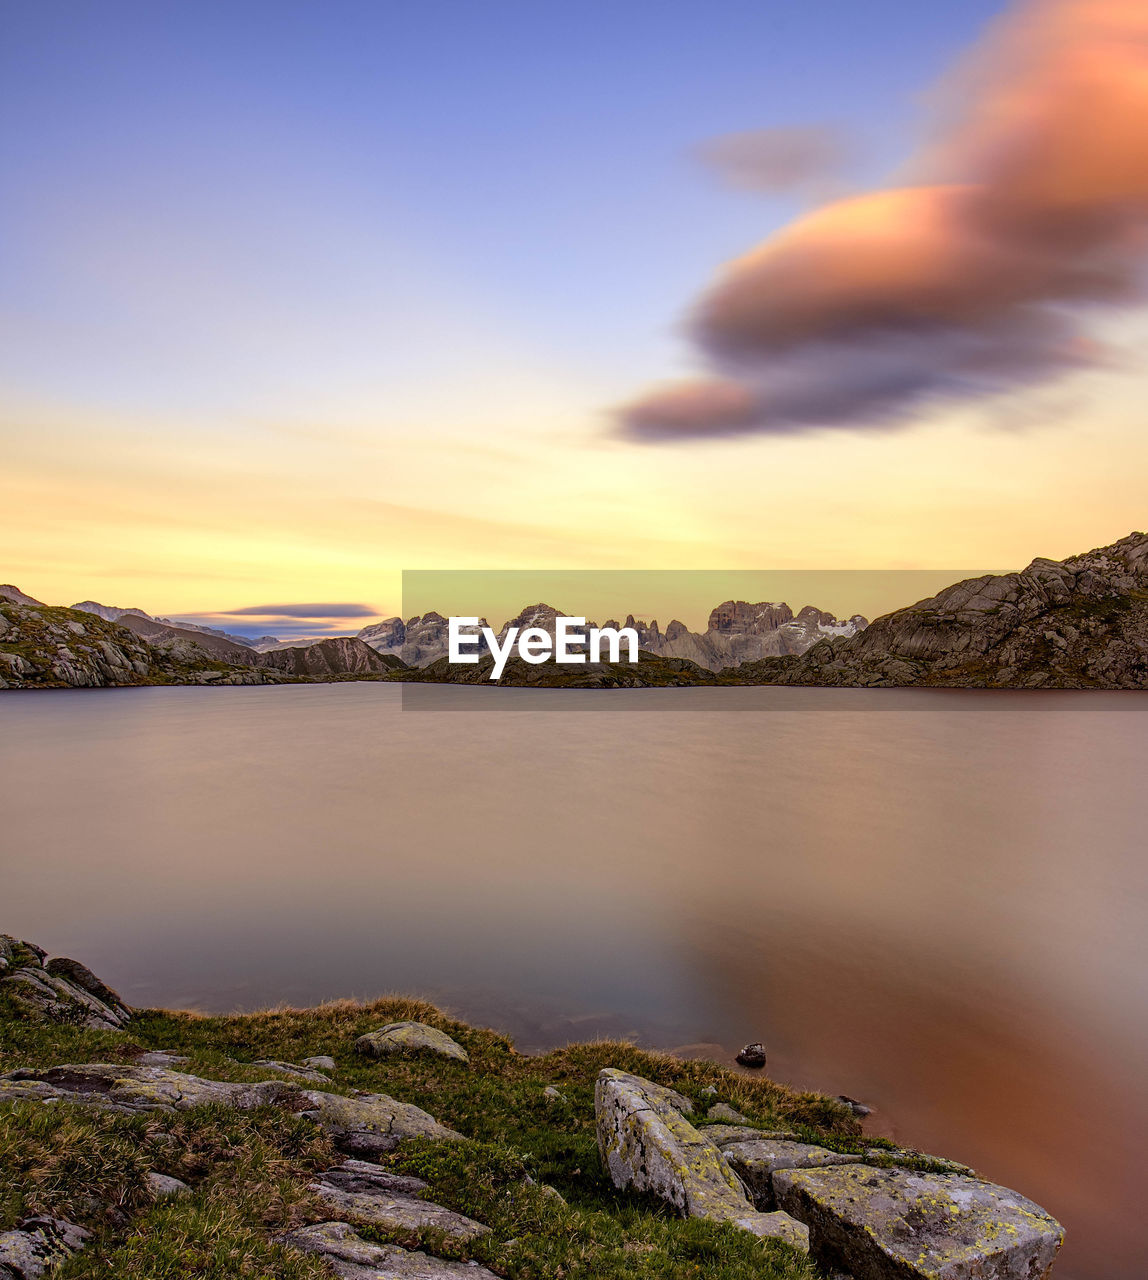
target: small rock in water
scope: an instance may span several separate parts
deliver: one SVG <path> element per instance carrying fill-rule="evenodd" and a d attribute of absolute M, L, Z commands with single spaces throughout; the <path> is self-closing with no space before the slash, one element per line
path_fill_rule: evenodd
<path fill-rule="evenodd" d="M 865 1104 L 857 1100 L 846 1095 L 838 1095 L 836 1099 L 850 1109 L 856 1117 L 863 1118 L 871 1114 L 872 1109 Z"/>
<path fill-rule="evenodd" d="M 762 1068 L 766 1065 L 767 1057 L 764 1045 L 759 1042 L 754 1042 L 745 1046 L 736 1056 L 736 1061 L 743 1066 L 758 1069 Z"/>

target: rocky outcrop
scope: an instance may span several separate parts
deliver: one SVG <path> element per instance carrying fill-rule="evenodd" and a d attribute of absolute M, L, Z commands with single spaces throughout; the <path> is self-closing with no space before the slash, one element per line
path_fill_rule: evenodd
<path fill-rule="evenodd" d="M 345 1096 L 316 1091 L 304 1091 L 305 1114 L 313 1118 L 343 1151 L 357 1155 L 372 1155 L 392 1151 L 404 1140 L 417 1137 L 443 1141 L 462 1140 L 462 1135 L 438 1123 L 432 1116 L 413 1105 L 400 1102 L 386 1094 L 363 1094 Z"/>
<path fill-rule="evenodd" d="M 379 654 L 362 640 L 352 637 L 331 637 L 308 646 L 270 650 L 257 656 L 261 666 L 274 669 L 295 677 L 317 677 L 337 675 L 366 675 L 385 674 L 403 665 L 398 659 Z"/>
<path fill-rule="evenodd" d="M 24 1220 L 16 1229 L 0 1233 L 0 1280 L 37 1280 L 62 1264 L 91 1238 L 90 1232 L 65 1220 L 46 1217 L 35 1217 Z"/>
<path fill-rule="evenodd" d="M 406 629 L 403 619 L 398 617 L 391 617 L 380 622 L 363 627 L 356 636 L 379 652 L 387 652 L 400 656 L 405 638 Z"/>
<path fill-rule="evenodd" d="M 331 1221 L 308 1226 L 284 1236 L 284 1243 L 302 1251 L 321 1255 L 341 1280 L 497 1280 L 493 1272 L 476 1264 L 442 1260 L 422 1252 L 406 1250 L 397 1246 L 365 1240 L 346 1222 Z"/>
<path fill-rule="evenodd" d="M 295 1104 L 298 1111 L 305 1105 L 296 1089 L 284 1081 L 237 1083 L 205 1079 L 163 1067 L 100 1063 L 62 1065 L 45 1069 L 19 1069 L 0 1076 L 0 1102 L 27 1100 L 71 1102 L 129 1114 L 182 1110 L 204 1104 L 216 1104 L 246 1110 L 262 1106 Z"/>
<path fill-rule="evenodd" d="M 932 597 L 885 616 L 851 639 L 829 640 L 815 645 L 797 661 L 742 669 L 737 674 L 756 682 L 857 687 L 915 685 L 1027 688 L 1148 689 L 1148 534 L 1134 533 L 1111 545 L 1060 561 L 1037 559 L 1021 572 L 963 580 Z"/>
<path fill-rule="evenodd" d="M 684 1098 L 651 1082 L 618 1070 L 608 1069 L 600 1073 L 594 1094 L 598 1142 L 602 1159 L 616 1188 L 649 1192 L 661 1198 L 685 1216 L 727 1222 L 759 1235 L 782 1239 L 800 1249 L 806 1246 L 806 1230 L 786 1213 L 761 1213 L 754 1209 L 741 1182 L 724 1158 L 718 1147 L 690 1124 L 683 1114 L 691 1108 Z"/>
<path fill-rule="evenodd" d="M 454 1039 L 439 1029 L 419 1022 L 408 1021 L 387 1024 L 360 1037 L 355 1043 L 356 1051 L 366 1056 L 379 1058 L 392 1054 L 428 1052 L 466 1063 L 470 1056 Z"/>
<path fill-rule="evenodd" d="M 654 1193 L 685 1215 L 723 1221 L 809 1249 L 814 1259 L 829 1273 L 846 1272 L 855 1280 L 1039 1280 L 1047 1274 L 1063 1240 L 1063 1228 L 1042 1209 L 1019 1194 L 962 1172 L 941 1172 L 947 1163 L 915 1152 L 879 1150 L 845 1154 L 783 1134 L 760 1132 L 749 1126 L 719 1125 L 696 1129 L 684 1118 L 691 1108 L 684 1098 L 622 1071 L 606 1070 L 599 1075 L 595 1101 L 600 1152 L 615 1186 Z M 933 1163 L 933 1169 L 876 1166 L 898 1159 Z"/>
<path fill-rule="evenodd" d="M 393 1150 L 403 1141 L 414 1136 L 436 1140 L 460 1140 L 462 1135 L 441 1125 L 425 1111 L 382 1094 L 338 1095 L 321 1091 L 302 1091 L 289 1081 L 235 1082 L 210 1080 L 159 1066 L 90 1063 L 65 1065 L 44 1069 L 20 1069 L 0 1076 L 0 1101 L 55 1101 L 94 1106 L 127 1114 L 180 1111 L 207 1103 L 245 1110 L 263 1106 L 278 1106 L 300 1112 L 314 1120 L 340 1148 L 351 1154 L 372 1154 Z"/>
<path fill-rule="evenodd" d="M 809 1227 L 811 1256 L 825 1268 L 844 1270 L 858 1280 L 1038 1280 L 1048 1274 L 1063 1240 L 1063 1227 L 1040 1207 L 1009 1189 L 959 1175 L 926 1174 L 905 1170 L 882 1170 L 861 1166 L 840 1166 L 831 1168 L 778 1170 L 773 1179 L 778 1204 Z"/>
<path fill-rule="evenodd" d="M 131 612 L 119 615 L 118 624 L 143 638 L 153 647 L 185 658 L 196 649 L 200 649 L 225 662 L 241 666 L 254 667 L 259 664 L 259 655 L 250 646 L 202 629 L 191 629 L 164 623 Z"/>
<path fill-rule="evenodd" d="M 210 651 L 200 642 L 216 643 L 214 638 L 197 634 L 163 639 L 155 646 L 128 627 L 91 613 L 22 602 L 6 597 L 0 600 L 0 689 L 15 688 L 76 687 L 94 688 L 169 683 L 194 684 L 276 684 L 284 678 L 276 672 L 256 669 L 257 654 L 221 640 L 217 643 L 242 656 L 242 664 Z M 133 614 L 128 621 L 143 625 Z"/>
<path fill-rule="evenodd" d="M 71 959 L 57 958 L 45 961 L 46 953 L 40 948 L 6 935 L 0 935 L 0 991 L 7 995 L 30 1016 L 46 1021 L 64 1023 L 105 1030 L 120 1030 L 131 1020 L 130 1010 L 120 997 L 85 966 Z"/>

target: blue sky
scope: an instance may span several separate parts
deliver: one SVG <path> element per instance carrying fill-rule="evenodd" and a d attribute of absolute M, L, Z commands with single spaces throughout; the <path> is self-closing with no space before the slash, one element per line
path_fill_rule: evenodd
<path fill-rule="evenodd" d="M 457 335 L 435 318 L 460 306 L 490 317 L 490 326 L 608 388 L 658 368 L 672 356 L 674 321 L 699 279 L 793 213 L 790 201 L 725 190 L 690 155 L 698 142 L 733 130 L 814 122 L 846 125 L 857 139 L 856 179 L 872 180 L 897 163 L 913 139 L 912 101 L 995 9 L 987 3 L 540 4 L 536 3 L 113 3 L 4 4 L 2 169 L 10 177 L 0 216 L 0 268 L 9 302 L 3 377 L 21 391 L 86 398 L 109 407 L 173 410 L 248 406 L 282 382 L 306 395 L 330 376 L 368 383 L 383 373 L 422 378 L 451 370 Z"/>

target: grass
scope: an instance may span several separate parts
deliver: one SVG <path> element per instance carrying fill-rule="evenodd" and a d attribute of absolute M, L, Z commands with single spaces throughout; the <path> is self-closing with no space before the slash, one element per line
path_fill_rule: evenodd
<path fill-rule="evenodd" d="M 619 1067 L 671 1086 L 691 1098 L 700 1115 L 716 1101 L 728 1102 L 762 1128 L 785 1128 L 845 1150 L 874 1145 L 840 1103 L 700 1061 L 683 1061 L 614 1041 L 572 1045 L 538 1057 L 520 1056 L 506 1036 L 458 1023 L 425 1002 L 395 997 L 364 1005 L 342 1000 L 310 1010 L 283 1009 L 220 1018 L 159 1011 L 140 1012 L 125 1034 L 25 1021 L 0 997 L 0 1070 L 88 1061 L 128 1061 L 147 1050 L 166 1049 L 190 1056 L 185 1071 L 211 1078 L 237 1080 L 282 1078 L 252 1062 L 259 1057 L 291 1061 L 327 1053 L 339 1063 L 331 1089 L 389 1093 L 426 1110 L 473 1141 L 463 1144 L 407 1143 L 383 1160 L 429 1181 L 431 1198 L 490 1225 L 490 1234 L 466 1245 L 427 1236 L 385 1235 L 360 1227 L 363 1235 L 482 1264 L 510 1280 L 647 1280 L 704 1276 L 721 1280 L 813 1280 L 817 1273 L 807 1258 L 780 1242 L 762 1241 L 732 1227 L 674 1218 L 661 1203 L 617 1192 L 601 1168 L 594 1131 L 593 1085 L 602 1066 Z M 140 1280 L 181 1277 L 311 1277 L 326 1274 L 318 1261 L 275 1244 L 276 1235 L 293 1226 L 331 1217 L 306 1190 L 315 1173 L 340 1159 L 312 1123 L 288 1111 L 270 1108 L 244 1113 L 211 1106 L 170 1115 L 124 1116 L 71 1106 L 23 1103 L 0 1108 L 0 1231 L 33 1213 L 55 1213 L 94 1230 L 97 1239 L 68 1263 L 60 1276 Z M 425 1055 L 369 1060 L 354 1053 L 355 1037 L 389 1020 L 421 1020 L 451 1033 L 471 1054 L 470 1065 Z M 149 1169 L 188 1181 L 193 1194 L 155 1203 L 146 1184 Z M 557 1101 L 543 1095 L 548 1084 L 561 1091 Z"/>

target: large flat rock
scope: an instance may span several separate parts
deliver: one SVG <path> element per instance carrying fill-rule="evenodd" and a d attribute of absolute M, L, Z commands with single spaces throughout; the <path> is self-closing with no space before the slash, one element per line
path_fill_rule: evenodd
<path fill-rule="evenodd" d="M 349 1223 L 333 1221 L 311 1225 L 296 1231 L 283 1238 L 283 1242 L 297 1249 L 322 1256 L 341 1280 L 498 1280 L 494 1273 L 476 1264 L 442 1260 L 421 1252 L 406 1250 L 394 1245 L 384 1245 L 363 1239 Z"/>
<path fill-rule="evenodd" d="M 1012 1190 L 961 1175 L 921 1173 L 902 1169 L 877 1169 L 858 1164 L 815 1169 L 780 1169 L 773 1174 L 773 1185 L 779 1206 L 809 1227 L 811 1255 L 825 1268 L 846 1270 L 857 1280 L 1038 1280 L 1048 1274 L 1063 1240 L 1063 1227 L 1039 1206 Z"/>
<path fill-rule="evenodd" d="M 750 1204 L 745 1188 L 724 1159 L 718 1147 L 689 1123 L 674 1102 L 681 1096 L 626 1072 L 608 1068 L 599 1074 L 595 1094 L 598 1142 L 602 1158 L 616 1188 L 651 1192 L 687 1216 L 732 1223 L 759 1235 L 782 1238 L 798 1247 L 804 1247 L 806 1234 L 802 1226 L 783 1213 L 761 1214 Z"/>
<path fill-rule="evenodd" d="M 312 1185 L 311 1190 L 332 1210 L 343 1215 L 355 1223 L 398 1232 L 432 1229 L 458 1240 L 469 1240 L 487 1232 L 489 1228 L 475 1220 L 409 1193 L 377 1187 L 364 1190 L 350 1190 L 322 1181 Z"/>
<path fill-rule="evenodd" d="M 402 1103 L 384 1094 L 368 1094 L 345 1096 L 308 1089 L 303 1096 L 312 1105 L 304 1112 L 315 1120 L 343 1151 L 354 1154 L 376 1154 L 391 1151 L 407 1138 L 422 1137 L 437 1140 L 462 1140 L 462 1135 L 440 1124 L 430 1115 L 414 1105 Z"/>
<path fill-rule="evenodd" d="M 462 1140 L 462 1136 L 417 1107 L 383 1094 L 340 1095 L 316 1090 L 302 1090 L 295 1084 L 278 1080 L 249 1083 L 210 1080 L 159 1066 L 96 1063 L 64 1065 L 46 1069 L 19 1069 L 0 1077 L 0 1102 L 30 1100 L 84 1104 L 131 1114 L 152 1111 L 177 1111 L 204 1104 L 219 1104 L 245 1110 L 274 1104 L 300 1112 L 315 1121 L 343 1151 L 353 1154 L 375 1154 L 391 1150 L 406 1138 L 421 1137 L 437 1140 Z"/>
<path fill-rule="evenodd" d="M 834 1152 L 818 1145 L 783 1139 L 758 1139 L 727 1144 L 722 1147 L 722 1154 L 745 1185 L 758 1209 L 773 1210 L 777 1208 L 773 1185 L 773 1175 L 779 1169 L 820 1167 L 842 1164 L 855 1164 L 861 1161 L 860 1155 L 846 1155 Z"/>
<path fill-rule="evenodd" d="M 0 1077 L 0 1101 L 30 1099 L 64 1101 L 98 1106 L 123 1112 L 176 1111 L 211 1102 L 246 1110 L 265 1105 L 283 1105 L 299 1095 L 297 1090 L 284 1082 L 238 1083 L 209 1080 L 162 1067 L 101 1063 L 63 1065 L 45 1069 L 19 1069 Z"/>

